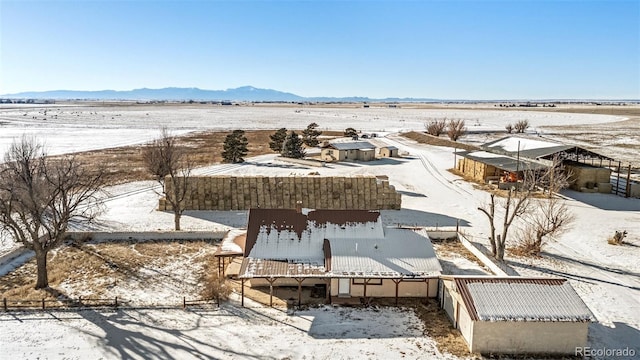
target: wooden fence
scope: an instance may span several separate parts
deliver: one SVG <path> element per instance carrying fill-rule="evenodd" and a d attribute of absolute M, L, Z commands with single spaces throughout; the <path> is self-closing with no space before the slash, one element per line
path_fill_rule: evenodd
<path fill-rule="evenodd" d="M 627 197 L 640 197 L 640 169 L 631 167 L 631 165 L 624 167 L 619 164 L 618 166 L 612 167 L 610 182 L 612 186 L 611 189 L 611 193 L 617 195 Z"/>
<path fill-rule="evenodd" d="M 145 304 L 141 304 L 137 306 L 130 300 L 126 300 L 117 297 L 104 299 L 96 298 L 84 298 L 80 297 L 76 299 L 69 298 L 67 299 L 14 299 L 2 298 L 2 307 L 5 312 L 12 310 L 31 310 L 64 309 L 99 308 L 163 308 L 172 307 L 185 309 L 191 306 L 209 305 L 212 304 L 219 306 L 219 302 L 215 299 L 188 299 L 184 297 L 179 301 L 169 304 L 155 304 L 151 305 Z"/>

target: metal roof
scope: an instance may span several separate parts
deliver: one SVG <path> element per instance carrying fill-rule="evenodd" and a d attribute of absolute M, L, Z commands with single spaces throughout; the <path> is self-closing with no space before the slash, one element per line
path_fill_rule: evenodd
<path fill-rule="evenodd" d="M 574 156 L 576 161 L 579 155 L 585 158 L 595 158 L 607 160 L 613 160 L 613 159 L 584 148 L 574 145 L 563 144 L 540 139 L 515 136 L 509 136 L 480 145 L 481 148 L 489 152 L 511 156 L 515 156 L 519 153 L 521 158 L 538 159 L 544 158 L 549 159 L 557 154 L 563 159 L 572 159 Z"/>
<path fill-rule="evenodd" d="M 465 158 L 466 158 L 489 165 L 493 166 L 499 169 L 512 172 L 528 170 L 543 170 L 548 168 L 549 166 L 521 158 L 519 161 L 515 158 L 505 155 L 496 154 L 483 151 L 476 151 L 474 152 L 458 152 L 457 154 Z"/>
<path fill-rule="evenodd" d="M 354 141 L 352 142 L 336 142 L 330 143 L 324 147 L 327 148 L 332 148 L 338 150 L 358 150 L 371 149 L 375 149 L 375 145 L 365 141 Z"/>
<path fill-rule="evenodd" d="M 245 258 L 242 263 L 239 273 L 241 278 L 275 278 L 286 277 L 290 278 L 299 277 L 310 277 L 314 278 L 323 277 L 328 276 L 323 263 L 309 263 L 293 262 L 269 260 L 254 258 Z"/>
<path fill-rule="evenodd" d="M 302 209 L 298 211 L 294 209 L 250 209 L 245 250 L 245 256 L 250 257 L 274 260 L 301 261 L 318 261 L 325 258 L 322 249 L 324 239 L 328 238 L 363 237 L 383 237 L 382 223 L 379 211 L 361 210 L 322 210 Z"/>
<path fill-rule="evenodd" d="M 478 278 L 455 278 L 456 287 L 462 298 L 472 320 L 478 321 L 543 321 L 582 322 L 595 320 L 592 313 L 566 279 L 532 279 L 516 277 L 506 278 L 476 277 Z"/>
<path fill-rule="evenodd" d="M 397 229 L 385 228 L 385 238 L 363 238 L 329 239 L 331 254 L 331 272 L 334 277 L 352 277 L 357 276 L 393 278 L 420 278 L 438 276 L 442 269 L 433 249 L 430 239 L 425 234 L 421 234 L 409 229 Z"/>

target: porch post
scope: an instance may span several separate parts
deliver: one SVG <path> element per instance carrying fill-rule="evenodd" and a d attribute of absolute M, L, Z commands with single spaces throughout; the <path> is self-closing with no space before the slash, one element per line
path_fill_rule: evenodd
<path fill-rule="evenodd" d="M 326 278 L 325 280 L 326 284 L 326 288 L 325 299 L 326 303 L 329 304 L 331 303 L 331 278 Z"/>
<path fill-rule="evenodd" d="M 245 280 L 243 277 L 241 280 L 241 306 L 244 307 L 244 284 Z"/>
<path fill-rule="evenodd" d="M 271 277 L 267 279 L 270 285 L 270 307 L 272 307 L 273 289 L 273 283 L 275 280 L 275 279 Z"/>
<path fill-rule="evenodd" d="M 399 288 L 399 283 L 403 280 L 399 279 L 391 279 L 394 281 L 395 285 L 395 305 L 398 306 Z"/>
<path fill-rule="evenodd" d="M 301 293 L 302 287 L 301 289 L 301 284 L 304 279 L 305 278 L 295 278 L 295 279 L 298 283 L 298 306 L 301 306 Z"/>
<path fill-rule="evenodd" d="M 368 279 L 364 279 L 364 292 L 363 296 L 366 304 L 367 296 L 367 287 Z"/>

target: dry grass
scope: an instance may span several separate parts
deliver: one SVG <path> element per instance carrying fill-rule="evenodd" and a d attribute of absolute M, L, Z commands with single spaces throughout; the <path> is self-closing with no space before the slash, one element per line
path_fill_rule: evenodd
<path fill-rule="evenodd" d="M 90 167 L 99 164 L 104 167 L 107 172 L 107 184 L 116 184 L 140 180 L 148 180 L 152 178 L 145 168 L 142 156 L 143 145 L 119 147 L 77 153 L 76 157 L 82 162 Z M 222 159 L 221 155 L 225 138 L 232 131 L 205 131 L 192 133 L 178 137 L 178 145 L 186 151 L 188 157 L 195 167 L 207 166 L 220 163 Z M 268 144 L 270 140 L 269 136 L 273 134 L 275 130 L 253 130 L 244 132 L 248 142 L 248 157 L 273 153 Z M 341 136 L 343 132 L 327 131 L 322 135 L 332 137 Z"/>
<path fill-rule="evenodd" d="M 217 247 L 209 242 L 200 241 L 190 242 L 128 242 L 70 245 L 51 251 L 48 256 L 49 288 L 59 289 L 63 283 L 76 284 L 82 288 L 83 297 L 101 298 L 113 287 L 126 284 L 128 280 L 135 279 L 144 283 L 144 276 L 138 272 L 142 267 L 155 268 L 168 265 L 178 260 L 187 260 L 194 271 L 198 271 L 201 280 L 205 279 L 204 263 Z M 53 299 L 60 295 L 51 289 L 35 290 L 36 264 L 34 259 L 32 259 L 0 279 L 0 297 L 16 299 Z M 172 274 L 153 274 L 157 279 L 166 278 Z M 65 294 L 72 297 L 78 297 L 73 294 Z"/>
<path fill-rule="evenodd" d="M 461 256 L 467 260 L 478 265 L 479 267 L 484 269 L 485 265 L 459 241 L 457 240 L 438 240 L 432 239 L 431 242 L 433 243 L 434 249 L 439 256 L 437 257 L 448 258 L 455 256 Z"/>
<path fill-rule="evenodd" d="M 420 132 L 412 131 L 413 132 L 402 133 L 401 135 L 405 137 L 413 140 L 419 143 L 428 144 L 430 145 L 448 147 L 462 149 L 470 151 L 479 149 L 478 147 L 471 145 L 459 142 L 453 141 L 443 137 L 437 137 Z"/>
<path fill-rule="evenodd" d="M 448 353 L 460 357 L 469 358 L 474 356 L 469 353 L 469 349 L 460 332 L 454 328 L 444 310 L 440 308 L 435 299 L 428 299 L 426 302 L 422 301 L 416 301 L 413 307 L 417 316 L 422 320 L 425 326 L 425 335 L 435 340 L 439 351 L 443 353 Z"/>

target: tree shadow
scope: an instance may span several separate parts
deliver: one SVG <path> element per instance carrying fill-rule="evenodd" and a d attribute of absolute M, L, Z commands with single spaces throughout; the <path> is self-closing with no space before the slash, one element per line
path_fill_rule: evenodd
<path fill-rule="evenodd" d="M 397 190 L 397 192 L 403 195 L 411 197 L 427 197 L 426 195 L 419 193 L 409 191 Z"/>
<path fill-rule="evenodd" d="M 627 359 L 636 358 L 640 353 L 640 330 L 625 323 L 618 322 L 614 322 L 611 327 L 598 322 L 590 323 L 589 330 L 589 345 L 594 349 L 601 349 L 606 347 L 608 349 L 618 349 L 623 350 L 627 348 L 635 351 L 635 355 L 629 355 L 617 357 L 621 359 Z"/>
<path fill-rule="evenodd" d="M 228 354 L 235 357 L 260 359 L 269 358 L 262 355 L 236 351 L 229 348 L 215 345 L 213 341 L 206 341 L 201 338 L 196 338 L 188 333 L 201 328 L 202 315 L 198 315 L 198 320 L 191 326 L 185 329 L 178 329 L 156 325 L 156 320 L 144 312 L 133 310 L 117 310 L 107 315 L 90 309 L 79 311 L 79 314 L 86 320 L 102 330 L 104 335 L 97 336 L 92 332 L 84 332 L 90 336 L 96 337 L 96 343 L 122 359 L 133 358 L 158 359 L 173 359 L 187 356 L 198 358 L 212 358 L 212 354 L 219 353 Z"/>
<path fill-rule="evenodd" d="M 640 199 L 630 198 L 624 198 L 624 197 L 612 194 L 590 193 L 586 193 L 570 190 L 564 190 L 560 193 L 569 200 L 581 202 L 603 210 L 626 211 L 640 211 Z"/>
<path fill-rule="evenodd" d="M 624 275 L 628 275 L 638 277 L 640 278 L 640 273 L 619 269 L 598 264 L 582 260 L 578 260 L 574 258 L 571 258 L 556 254 L 548 253 L 544 251 L 540 254 L 546 257 L 570 263 L 578 264 L 599 269 L 608 272 L 615 274 Z"/>
<path fill-rule="evenodd" d="M 438 259 L 443 269 L 443 274 L 458 275 L 482 275 L 486 276 L 491 274 L 476 268 L 462 268 L 458 267 L 455 263 L 447 260 L 442 259 Z"/>
<path fill-rule="evenodd" d="M 184 211 L 183 216 L 191 217 L 216 223 L 235 228 L 243 228 L 247 226 L 248 220 L 248 210 L 231 210 L 227 211 L 215 210 L 203 210 L 201 211 L 195 210 Z"/>
<path fill-rule="evenodd" d="M 404 226 L 433 227 L 444 227 L 467 226 L 471 225 L 468 220 L 455 218 L 446 215 L 411 209 L 401 209 L 399 210 L 382 210 L 380 211 L 382 219 L 384 225 L 389 226 L 395 226 L 399 225 Z"/>

